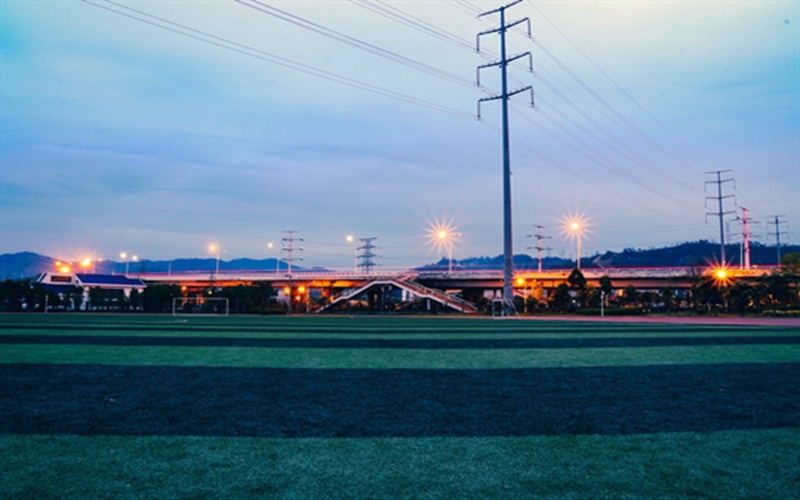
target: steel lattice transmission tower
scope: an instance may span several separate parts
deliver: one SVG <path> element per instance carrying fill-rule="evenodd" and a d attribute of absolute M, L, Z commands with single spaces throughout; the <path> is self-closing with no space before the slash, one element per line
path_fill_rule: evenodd
<path fill-rule="evenodd" d="M 293 245 L 295 241 L 303 241 L 303 238 L 296 238 L 295 234 L 299 232 L 295 230 L 285 230 L 282 232 L 287 234 L 287 237 L 282 239 L 283 247 L 281 251 L 287 254 L 285 261 L 287 262 L 287 276 L 291 278 L 292 272 L 292 264 L 294 260 L 304 260 L 301 258 L 297 259 L 293 257 L 293 252 L 298 251 L 302 251 L 304 250 Z"/>
<path fill-rule="evenodd" d="M 705 173 L 707 174 L 716 174 L 716 180 L 704 182 L 704 187 L 710 184 L 717 184 L 717 196 L 713 197 L 706 197 L 706 205 L 709 200 L 717 200 L 718 204 L 718 212 L 711 212 L 706 214 L 706 218 L 710 215 L 714 215 L 719 217 L 720 245 L 721 260 L 720 265 L 726 265 L 725 243 L 724 220 L 725 215 L 737 213 L 734 211 L 724 211 L 723 206 L 724 199 L 736 197 L 733 195 L 722 196 L 722 184 L 729 182 L 734 182 L 733 178 L 725 179 L 720 178 L 722 173 L 731 172 L 732 168 L 725 170 L 719 170 Z"/>
<path fill-rule="evenodd" d="M 527 23 L 528 29 L 528 37 L 531 38 L 531 24 L 529 19 L 525 18 L 507 23 L 505 13 L 507 9 L 523 1 L 517 0 L 493 10 L 482 13 L 478 17 L 499 13 L 500 21 L 499 27 L 481 32 L 476 36 L 476 49 L 480 53 L 480 36 L 496 33 L 500 34 L 500 60 L 495 62 L 479 66 L 477 70 L 478 77 L 477 84 L 480 85 L 480 69 L 496 66 L 501 69 L 501 94 L 478 100 L 478 119 L 481 120 L 480 107 L 481 102 L 501 99 L 502 109 L 503 173 L 504 247 L 503 286 L 503 301 L 507 308 L 513 308 L 513 273 L 514 275 L 511 193 L 510 143 L 509 134 L 508 101 L 511 96 L 527 91 L 531 91 L 531 98 L 533 102 L 533 91 L 532 86 L 517 89 L 509 92 L 507 84 L 507 70 L 509 63 L 528 55 L 532 72 L 532 53 L 527 52 L 510 57 L 506 56 L 506 31 L 511 28 L 522 23 Z"/>
<path fill-rule="evenodd" d="M 373 250 L 379 248 L 371 243 L 378 238 L 377 237 L 359 238 L 362 243 L 362 245 L 356 248 L 363 252 L 357 256 L 360 261 L 358 265 L 364 269 L 365 275 L 369 275 L 374 265 L 374 259 L 379 256 L 375 254 L 374 255 Z"/>

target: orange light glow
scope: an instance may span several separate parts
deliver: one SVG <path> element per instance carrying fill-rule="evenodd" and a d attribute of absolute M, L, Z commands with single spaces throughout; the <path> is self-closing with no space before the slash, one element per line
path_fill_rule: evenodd
<path fill-rule="evenodd" d="M 453 221 L 444 219 L 440 221 L 438 219 L 433 222 L 429 222 L 428 237 L 428 243 L 433 250 L 452 252 L 455 245 L 459 240 L 461 234 L 455 231 L 459 228 L 454 225 Z"/>
<path fill-rule="evenodd" d="M 301 285 L 302 286 L 298 287 L 298 291 L 300 294 L 304 294 L 306 291 L 306 287 Z"/>
<path fill-rule="evenodd" d="M 732 282 L 731 276 L 728 269 L 723 266 L 717 265 L 711 269 L 711 275 L 713 280 L 716 287 L 725 287 L 729 286 Z"/>
<path fill-rule="evenodd" d="M 516 284 L 519 286 L 523 286 L 525 282 L 524 278 L 520 277 L 516 279 Z"/>
<path fill-rule="evenodd" d="M 283 288 L 285 289 L 283 290 L 285 295 L 290 295 L 291 293 L 291 288 L 287 286 L 287 287 Z"/>
<path fill-rule="evenodd" d="M 80 263 L 80 266 L 84 268 L 86 268 L 90 267 L 92 262 L 90 258 L 86 257 L 88 258 L 84 258 Z"/>
<path fill-rule="evenodd" d="M 62 265 L 59 269 L 60 272 L 65 274 L 71 272 L 71 268 L 70 267 L 66 265 Z"/>

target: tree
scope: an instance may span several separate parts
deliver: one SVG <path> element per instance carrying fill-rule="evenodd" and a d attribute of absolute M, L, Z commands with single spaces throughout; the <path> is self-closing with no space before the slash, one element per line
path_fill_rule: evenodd
<path fill-rule="evenodd" d="M 600 290 L 604 293 L 605 297 L 609 297 L 613 291 L 613 287 L 611 279 L 608 275 L 604 275 L 599 278 L 599 284 Z"/>
<path fill-rule="evenodd" d="M 142 306 L 145 312 L 163 313 L 171 311 L 173 299 L 181 296 L 181 291 L 179 285 L 169 284 L 150 284 L 141 295 Z"/>
<path fill-rule="evenodd" d="M 623 300 L 625 304 L 634 306 L 638 303 L 639 299 L 639 294 L 636 289 L 633 285 L 629 285 L 624 289 L 623 296 Z"/>
<path fill-rule="evenodd" d="M 553 310 L 562 313 L 568 312 L 572 305 L 572 297 L 570 294 L 570 289 L 568 285 L 564 283 L 558 285 L 550 299 Z"/>
<path fill-rule="evenodd" d="M 674 306 L 675 294 L 671 287 L 665 287 L 661 292 L 661 298 L 664 305 L 665 310 L 668 314 L 670 312 Z"/>
<path fill-rule="evenodd" d="M 137 288 L 133 288 L 130 292 L 128 299 L 129 308 L 135 311 L 138 310 L 141 304 L 141 295 Z"/>
<path fill-rule="evenodd" d="M 567 282 L 572 290 L 581 291 L 586 290 L 587 282 L 582 272 L 576 267 L 572 271 L 568 277 Z"/>

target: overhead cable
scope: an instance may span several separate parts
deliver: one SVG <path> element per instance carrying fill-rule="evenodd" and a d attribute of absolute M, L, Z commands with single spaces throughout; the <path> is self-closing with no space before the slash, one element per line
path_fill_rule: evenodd
<path fill-rule="evenodd" d="M 431 109 L 466 118 L 473 118 L 473 115 L 456 109 L 441 105 L 330 72 L 276 55 L 248 45 L 243 44 L 168 20 L 115 2 L 111 0 L 100 0 L 103 4 L 90 0 L 81 0 L 95 7 L 189 38 L 257 59 L 354 88 L 400 101 Z M 106 4 L 112 5 L 118 8 L 110 7 Z M 126 12 L 117 9 L 124 9 Z"/>

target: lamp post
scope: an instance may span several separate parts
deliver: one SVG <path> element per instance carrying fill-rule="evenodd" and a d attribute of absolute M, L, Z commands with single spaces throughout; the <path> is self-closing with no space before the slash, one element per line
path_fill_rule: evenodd
<path fill-rule="evenodd" d="M 276 251 L 276 258 L 275 256 L 276 266 L 275 270 L 276 276 L 279 272 L 280 264 L 279 252 L 277 251 Z M 274 247 L 274 243 L 270 241 L 267 245 L 268 249 L 272 250 Z"/>
<path fill-rule="evenodd" d="M 88 273 L 88 271 L 92 264 L 92 260 L 88 257 L 87 257 L 80 261 L 80 267 L 82 267 L 84 271 L 84 273 Z"/>
<path fill-rule="evenodd" d="M 358 245 L 354 245 L 354 266 L 353 270 L 354 274 L 357 274 L 358 262 Z M 347 235 L 345 240 L 349 243 L 353 243 L 355 239 L 353 235 Z"/>
<path fill-rule="evenodd" d="M 455 243 L 462 234 L 455 231 L 458 227 L 453 224 L 453 221 L 440 221 L 436 220 L 434 223 L 430 223 L 428 235 L 428 242 L 434 250 L 440 251 L 445 247 L 448 252 L 448 273 L 452 273 L 453 253 L 453 248 Z"/>
<path fill-rule="evenodd" d="M 215 243 L 213 243 L 209 245 L 208 249 L 209 253 L 214 254 L 215 254 L 216 259 L 215 276 L 218 275 L 219 271 L 220 257 L 220 249 L 219 244 Z"/>
<path fill-rule="evenodd" d="M 454 243 L 454 239 L 460 237 L 460 233 L 455 233 L 451 232 L 446 229 L 441 229 L 436 233 L 436 237 L 440 240 L 441 244 L 447 248 L 448 252 L 448 273 L 452 273 L 453 261 L 453 256 L 452 258 Z"/>
<path fill-rule="evenodd" d="M 584 226 L 580 220 L 574 220 L 569 223 L 569 229 L 574 236 L 576 237 L 577 241 L 577 257 L 576 266 L 578 270 L 580 270 L 581 250 L 581 237 L 584 230 Z"/>

